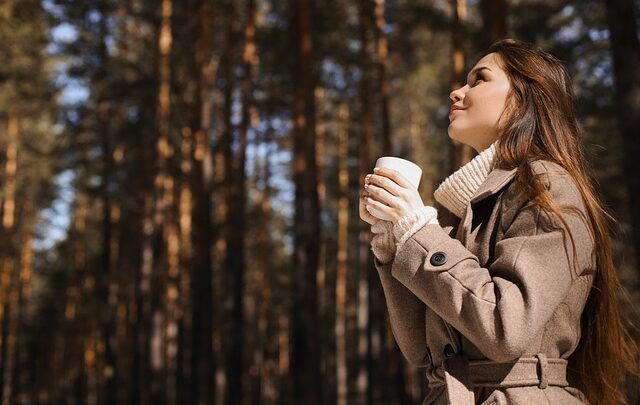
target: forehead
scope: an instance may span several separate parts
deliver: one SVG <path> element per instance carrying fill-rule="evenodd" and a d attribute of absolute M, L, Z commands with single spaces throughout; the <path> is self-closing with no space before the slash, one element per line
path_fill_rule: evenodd
<path fill-rule="evenodd" d="M 498 63 L 498 58 L 496 54 L 497 53 L 489 53 L 481 58 L 474 66 L 474 68 L 477 67 L 486 66 L 492 69 L 493 71 L 495 67 L 495 69 L 499 69 L 500 67 Z"/>

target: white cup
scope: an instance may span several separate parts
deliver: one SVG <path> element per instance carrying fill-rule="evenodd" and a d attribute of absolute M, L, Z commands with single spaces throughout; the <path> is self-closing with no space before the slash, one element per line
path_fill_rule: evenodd
<path fill-rule="evenodd" d="M 377 159 L 374 167 L 382 167 L 395 170 L 399 172 L 417 189 L 421 178 L 422 170 L 418 165 L 408 160 L 396 157 L 385 156 Z M 374 216 L 380 219 L 387 220 L 393 220 L 381 212 L 375 209 L 375 207 L 367 206 L 367 210 Z"/>

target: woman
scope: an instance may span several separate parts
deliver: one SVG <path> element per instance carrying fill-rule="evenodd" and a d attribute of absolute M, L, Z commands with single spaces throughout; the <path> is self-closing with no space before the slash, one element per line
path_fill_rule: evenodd
<path fill-rule="evenodd" d="M 617 300 L 621 288 L 614 269 L 606 218 L 610 218 L 598 196 L 588 171 L 575 114 L 570 77 L 561 63 L 548 53 L 517 40 L 507 39 L 494 43 L 472 69 L 466 85 L 453 91 L 448 136 L 474 148 L 478 155 L 443 181 L 434 193 L 435 206 L 424 206 L 418 191 L 399 173 L 385 169 L 367 175 L 360 203 L 360 217 L 372 226 L 375 263 L 383 286 L 394 337 L 408 362 L 426 368 L 429 389 L 423 404 L 584 404 L 626 403 L 620 387 L 626 373 L 638 374 L 636 361 L 638 350 L 621 321 Z M 378 220 L 367 209 L 375 208 L 393 221 Z"/>

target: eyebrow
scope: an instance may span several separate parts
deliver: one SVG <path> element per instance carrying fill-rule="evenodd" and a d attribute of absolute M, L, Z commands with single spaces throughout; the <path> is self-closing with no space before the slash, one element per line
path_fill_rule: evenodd
<path fill-rule="evenodd" d="M 467 77 L 467 83 L 469 83 L 469 78 L 474 74 L 475 74 L 480 71 L 486 69 L 490 71 L 492 70 L 489 67 L 485 66 L 481 66 L 472 70 Z"/>

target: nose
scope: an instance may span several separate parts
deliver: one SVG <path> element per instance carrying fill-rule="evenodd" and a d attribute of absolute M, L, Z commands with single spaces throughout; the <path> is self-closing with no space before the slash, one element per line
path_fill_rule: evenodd
<path fill-rule="evenodd" d="M 452 101 L 454 103 L 458 101 L 463 99 L 467 89 L 468 85 L 464 86 L 452 91 L 450 94 L 450 98 Z"/>

